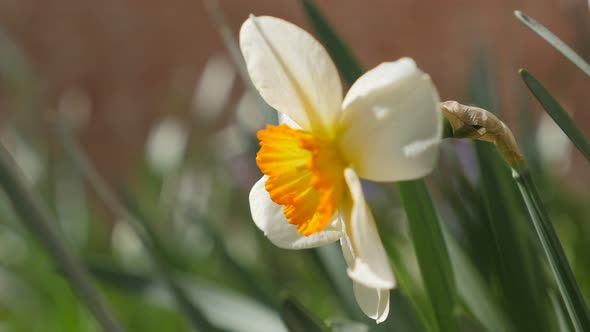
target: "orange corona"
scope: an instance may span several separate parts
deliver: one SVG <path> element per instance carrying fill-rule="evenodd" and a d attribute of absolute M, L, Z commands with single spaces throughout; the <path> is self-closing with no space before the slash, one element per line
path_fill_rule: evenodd
<path fill-rule="evenodd" d="M 324 229 L 336 211 L 344 193 L 345 184 L 343 175 L 346 165 L 335 145 L 328 139 L 316 137 L 310 132 L 294 129 L 283 124 L 278 126 L 268 126 L 257 133 L 261 148 L 257 154 L 256 161 L 262 173 L 268 176 L 265 187 L 269 194 L 272 201 L 284 207 L 283 212 L 289 224 L 297 225 L 297 232 L 308 236 Z"/>

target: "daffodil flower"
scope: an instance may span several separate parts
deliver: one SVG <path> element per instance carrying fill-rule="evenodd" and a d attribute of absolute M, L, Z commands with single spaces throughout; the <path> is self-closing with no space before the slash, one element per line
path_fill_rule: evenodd
<path fill-rule="evenodd" d="M 382 64 L 367 72 L 354 83 L 344 99 L 338 71 L 326 51 L 310 34 L 290 23 L 277 18 L 251 16 L 240 28 L 240 45 L 252 82 L 265 101 L 280 113 L 278 126 L 269 125 L 257 134 L 261 147 L 255 160 L 264 176 L 253 186 L 249 197 L 252 216 L 256 225 L 278 247 L 290 249 L 312 248 L 340 241 L 357 301 L 363 312 L 380 323 L 386 319 L 389 311 L 389 292 L 396 284 L 387 255 L 379 236 L 373 216 L 365 201 L 360 178 L 375 181 L 394 181 L 420 178 L 431 172 L 437 160 L 442 128 L 438 94 L 428 75 L 417 68 L 413 60 L 406 58 Z"/>

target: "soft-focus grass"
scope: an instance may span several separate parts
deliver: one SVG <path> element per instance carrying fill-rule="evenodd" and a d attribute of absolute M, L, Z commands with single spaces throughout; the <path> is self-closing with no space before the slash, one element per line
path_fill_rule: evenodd
<path fill-rule="evenodd" d="M 409 227 L 402 205 L 399 194 L 387 185 L 367 184 L 367 194 L 401 287 L 392 292 L 390 319 L 378 326 L 364 316 L 351 298 L 351 288 L 338 247 L 330 247 L 317 251 L 285 251 L 272 246 L 252 224 L 247 199 L 249 188 L 259 176 L 253 160 L 258 146 L 252 129 L 263 127 L 267 110 L 257 111 L 260 105 L 256 97 L 247 97 L 239 104 L 225 107 L 236 116 L 225 126 L 203 125 L 225 115 L 201 108 L 197 114 L 208 114 L 206 119 L 198 116 L 193 122 L 172 121 L 172 127 L 157 127 L 146 148 L 146 159 L 137 165 L 134 180 L 108 188 L 133 217 L 143 221 L 155 248 L 147 248 L 136 228 L 99 203 L 85 173 L 60 143 L 51 155 L 43 133 L 59 143 L 57 123 L 44 120 L 33 106 L 42 97 L 37 78 L 30 76 L 25 60 L 4 40 L 0 60 L 4 80 L 15 92 L 16 102 L 10 105 L 20 116 L 3 126 L 0 135 L 27 176 L 32 189 L 42 194 L 44 201 L 60 220 L 56 226 L 91 273 L 98 286 L 128 331 L 191 331 L 200 325 L 187 317 L 170 290 L 171 279 L 202 318 L 201 330 L 208 331 L 208 324 L 224 331 L 286 331 L 281 315 L 288 320 L 310 314 L 329 329 L 363 331 L 362 323 L 372 331 L 436 331 L 441 325 L 434 304 L 456 303 L 446 308 L 457 329 L 468 331 L 560 331 L 571 329 L 567 313 L 528 218 L 527 211 L 508 170 L 491 145 L 445 142 L 439 169 L 428 180 L 434 207 L 431 218 L 445 221 L 439 225 L 449 254 L 448 269 L 453 271 L 456 289 L 434 284 L 423 277 L 417 249 L 433 244 L 419 242 L 422 229 Z M 25 230 L 4 195 L 0 195 L 0 331 L 100 331 L 100 326 L 81 303 L 37 240 Z M 541 164 L 535 175 L 544 188 L 541 192 L 586 301 L 590 298 L 590 208 L 586 203 L 589 198 L 570 192 Z M 459 99 L 496 110 L 497 100 L 493 92 L 493 67 L 481 51 L 474 55 L 469 94 Z M 330 35 L 323 25 L 314 25 L 320 39 Z M 534 145 L 523 145 L 525 155 L 538 155 Z M 358 70 L 358 62 L 336 61 L 351 70 Z M 296 300 L 281 303 L 281 293 L 285 291 Z M 160 264 L 155 266 L 149 250 L 157 250 Z M 348 85 L 356 74 L 342 73 Z M 180 147 L 178 154 L 170 154 L 170 144 Z M 186 131 L 186 138 L 173 136 Z M 457 299 L 440 298 L 446 294 Z"/>

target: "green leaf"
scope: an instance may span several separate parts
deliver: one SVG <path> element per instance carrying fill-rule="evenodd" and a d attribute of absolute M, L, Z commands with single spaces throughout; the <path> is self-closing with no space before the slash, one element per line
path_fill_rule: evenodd
<path fill-rule="evenodd" d="M 568 318 L 568 316 L 565 311 L 564 304 L 559 300 L 558 296 L 553 293 L 549 293 L 552 305 L 556 313 L 558 320 L 559 331 L 568 332 L 572 331 L 571 321 Z"/>
<path fill-rule="evenodd" d="M 414 314 L 417 321 L 416 323 L 421 325 L 412 329 L 415 331 L 436 331 L 437 327 L 433 311 L 428 298 L 427 298 L 418 275 L 414 274 L 412 268 L 416 263 L 415 251 L 411 243 L 401 236 L 396 236 L 393 230 L 390 230 L 386 227 L 381 227 L 380 231 L 382 234 L 382 241 L 390 258 L 393 262 L 393 268 L 396 280 Z M 392 294 L 394 296 L 395 290 Z"/>
<path fill-rule="evenodd" d="M 437 214 L 427 188 L 423 180 L 398 182 L 398 188 L 401 199 L 407 215 L 410 234 L 416 253 L 425 288 L 429 296 L 440 331 L 457 331 L 458 327 L 453 312 L 455 308 L 456 298 L 455 282 L 447 249 Z"/>
<path fill-rule="evenodd" d="M 318 320 L 298 301 L 293 297 L 289 295 L 286 295 L 281 303 L 280 315 L 290 332 L 326 332 L 327 330 L 325 326 Z"/>
<path fill-rule="evenodd" d="M 457 331 L 458 327 L 453 313 L 456 301 L 455 285 L 449 257 L 436 212 L 425 184 L 422 180 L 400 182 L 398 186 L 407 215 L 411 235 L 413 240 L 420 269 L 428 296 L 433 307 L 438 329 L 442 331 Z M 311 0 L 302 0 L 302 4 L 310 22 L 315 29 L 321 41 L 336 64 L 341 73 L 346 84 L 350 85 L 362 75 L 364 71 L 359 62 L 343 43 L 321 14 Z"/>
<path fill-rule="evenodd" d="M 444 233 L 457 283 L 457 289 L 460 298 L 469 312 L 489 331 L 503 331 L 507 332 L 515 330 L 491 293 L 485 282 L 477 270 L 469 260 L 466 254 L 461 248 L 454 238 L 446 230 Z"/>
<path fill-rule="evenodd" d="M 560 39 L 542 25 L 520 11 L 516 10 L 514 14 L 518 19 L 552 46 L 585 73 L 590 77 L 590 65 L 587 63 L 575 52 Z"/>
<path fill-rule="evenodd" d="M 559 290 L 561 294 L 573 324 L 576 331 L 580 332 L 585 331 L 590 331 L 590 314 L 587 308 L 559 239 L 547 214 L 540 196 L 528 169 L 513 170 L 513 176 L 517 183 L 528 208 L 539 239 L 542 245 L 558 285 Z"/>
<path fill-rule="evenodd" d="M 519 74 L 526 85 L 545 110 L 569 138 L 587 160 L 590 161 L 590 144 L 584 135 L 575 124 L 575 123 L 567 113 L 561 106 L 543 86 L 536 78 L 525 69 L 520 69 Z"/>

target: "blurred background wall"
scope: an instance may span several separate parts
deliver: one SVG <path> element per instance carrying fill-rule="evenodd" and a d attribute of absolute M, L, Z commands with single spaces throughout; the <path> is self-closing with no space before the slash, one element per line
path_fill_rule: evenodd
<path fill-rule="evenodd" d="M 0 26 L 24 52 L 39 80 L 43 98 L 38 106 L 39 116 L 46 116 L 69 102 L 86 107 L 84 128 L 81 134 L 84 144 L 104 175 L 112 181 L 126 180 L 143 154 L 146 136 L 156 119 L 168 113 L 189 118 L 195 88 L 208 60 L 225 52 L 217 31 L 200 0 L 105 0 L 100 2 L 79 0 L 0 0 Z M 590 129 L 590 114 L 587 103 L 590 80 L 581 72 L 513 17 L 513 10 L 520 9 L 545 25 L 586 58 L 590 59 L 589 9 L 586 0 L 541 0 L 501 1 L 434 0 L 430 1 L 395 0 L 345 1 L 337 0 L 316 0 L 316 2 L 367 68 L 404 56 L 414 57 L 421 68 L 432 76 L 440 91 L 441 99 L 462 99 L 468 88 L 468 77 L 478 56 L 485 55 L 495 79 L 500 108 L 509 123 L 516 119 L 517 104 L 539 113 L 540 106 L 530 98 L 517 74 L 518 67 L 528 67 L 569 110 L 576 110 L 574 117 L 587 133 Z M 297 0 L 263 1 L 220 0 L 235 34 L 249 14 L 278 16 L 309 29 Z M 576 150 L 573 154 L 572 179 L 588 166 Z M 230 98 L 237 99 L 241 87 L 239 83 Z M 575 185 L 584 190 L 580 181 L 570 181 Z M 0 110 L 6 120 L 9 109 Z M 11 98 L 10 94 L 4 91 L 1 98 Z"/>

